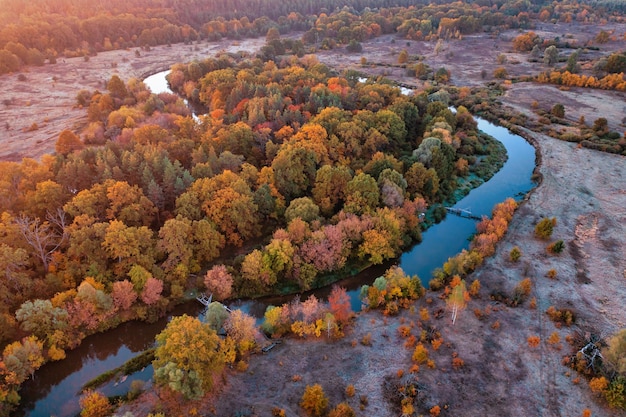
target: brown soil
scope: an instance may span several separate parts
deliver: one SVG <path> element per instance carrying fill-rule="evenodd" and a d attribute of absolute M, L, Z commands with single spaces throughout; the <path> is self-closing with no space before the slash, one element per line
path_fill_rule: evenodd
<path fill-rule="evenodd" d="M 244 415 L 270 416 L 273 406 L 285 409 L 288 416 L 304 416 L 298 402 L 307 384 L 322 383 L 332 405 L 348 400 L 360 416 L 400 416 L 383 393 L 384 378 L 396 379 L 397 370 L 410 370 L 412 349 L 406 349 L 396 329 L 403 322 L 414 326 L 413 333 L 419 337 L 418 310 L 427 307 L 432 318 L 426 323 L 440 331 L 445 343 L 437 352 L 428 347 L 436 369 L 422 365 L 417 378 L 424 388 L 417 413 L 427 414 L 431 406 L 440 405 L 444 416 L 579 416 L 586 407 L 596 416 L 622 416 L 626 414 L 609 409 L 590 393 L 585 380 L 561 364 L 561 359 L 570 349 L 564 338 L 577 330 L 608 335 L 626 326 L 626 162 L 623 157 L 586 149 L 527 131 L 540 151 L 543 181 L 520 207 L 496 253 L 471 279 L 479 279 L 482 286 L 480 297 L 472 300 L 453 326 L 443 301 L 431 293 L 397 317 L 384 317 L 378 312 L 362 312 L 345 338 L 339 341 L 288 339 L 265 355 L 252 356 L 247 372 L 230 375 L 218 399 L 200 408 L 200 414 L 217 416 Z M 37 158 L 53 149 L 59 131 L 84 124 L 84 110 L 72 108 L 77 90 L 100 88 L 113 73 L 136 78 L 162 69 L 177 61 L 188 61 L 226 48 L 225 44 L 200 45 L 200 52 L 191 46 L 158 47 L 136 59 L 133 51 L 115 51 L 93 57 L 87 62 L 77 59 L 30 70 L 27 82 L 18 82 L 15 75 L 0 77 L 0 88 L 13 102 L 1 106 L 0 115 L 11 127 L 2 131 L 1 159 L 20 160 L 24 155 Z M 452 82 L 457 85 L 480 85 L 482 68 L 492 75 L 498 53 L 507 53 L 509 74 L 526 74 L 546 69 L 540 64 L 531 64 L 511 52 L 510 41 L 518 32 L 507 32 L 494 39 L 485 34 L 445 43 L 443 52 L 436 56 L 433 43 L 411 42 L 408 53 L 424 55 L 433 69 L 444 64 L 452 73 Z M 530 116 L 530 102 L 537 100 L 548 108 L 553 100 L 565 101 L 567 115 L 575 119 L 582 114 L 590 122 L 602 114 L 612 128 L 620 126 L 624 95 L 591 90 L 562 92 L 548 86 L 523 84 L 511 87 L 503 101 Z M 339 69 L 350 67 L 363 70 L 358 62 L 363 55 L 370 61 L 395 63 L 404 42 L 385 37 L 366 43 L 362 54 L 348 55 L 338 51 L 320 53 L 319 59 Z M 531 296 L 537 299 L 537 309 L 529 309 L 528 302 L 515 309 L 490 300 L 490 295 L 499 292 L 510 294 L 517 283 L 527 276 L 534 282 Z M 568 248 L 560 256 L 548 256 L 545 243 L 533 237 L 534 223 L 546 216 L 558 219 L 553 240 L 562 239 Z M 575 327 L 557 328 L 544 313 L 549 306 L 572 309 L 578 315 Z M 589 26 L 544 25 L 541 30 L 557 37 L 569 33 L 592 38 L 601 28 Z M 400 68 L 373 67 L 366 70 L 410 83 Z M 509 262 L 508 253 L 515 244 L 523 253 L 519 263 Z M 539 348 L 528 348 L 527 337 L 534 335 L 542 337 Z M 451 365 L 453 351 L 466 363 L 457 371 Z M 355 385 L 357 396 L 347 399 L 343 393 L 347 384 Z M 546 341 L 553 332 L 559 333 L 561 342 L 551 346 Z M 358 342 L 370 332 L 373 345 L 365 346 Z M 21 131 L 38 122 L 40 129 L 29 133 Z M 546 278 L 546 272 L 553 268 L 558 272 L 555 279 Z M 359 397 L 366 396 L 368 405 L 359 410 Z M 624 48 L 614 41 L 606 48 Z M 258 46 L 263 40 L 254 40 L 248 41 Z M 473 312 L 483 311 L 481 320 Z M 436 311 L 446 312 L 434 319 Z"/>

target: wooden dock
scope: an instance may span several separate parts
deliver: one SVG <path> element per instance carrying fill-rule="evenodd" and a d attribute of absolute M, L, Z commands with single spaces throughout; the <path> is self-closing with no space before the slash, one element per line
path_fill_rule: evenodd
<path fill-rule="evenodd" d="M 451 207 L 445 207 L 445 208 L 449 214 L 450 213 L 456 215 L 460 217 L 467 218 L 474 220 L 482 220 L 482 217 L 474 214 L 469 210 L 469 208 L 464 209 Z"/>

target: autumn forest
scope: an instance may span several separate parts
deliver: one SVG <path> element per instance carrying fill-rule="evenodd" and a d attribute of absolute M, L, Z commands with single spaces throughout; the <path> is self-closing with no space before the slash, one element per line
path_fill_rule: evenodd
<path fill-rule="evenodd" d="M 207 406 L 232 374 L 244 374 L 268 340 L 299 339 L 341 340 L 358 326 L 345 289 L 335 285 L 326 301 L 314 297 L 268 308 L 260 326 L 247 312 L 226 309 L 221 302 L 281 294 L 299 294 L 395 259 L 422 239 L 422 232 L 445 217 L 447 207 L 493 176 L 508 158 L 502 143 L 478 130 L 473 114 L 481 114 L 527 136 L 526 128 L 584 147 L 624 156 L 626 143 L 604 118 L 590 126 L 565 122 L 563 104 L 540 114 L 539 123 L 500 106 L 499 97 L 511 82 L 504 68 L 483 88 L 453 85 L 451 72 L 401 51 L 393 66 L 421 85 L 408 95 L 395 80 L 326 64 L 314 52 L 337 50 L 359 55 L 368 41 L 387 34 L 396 37 L 400 49 L 414 42 L 460 41 L 474 34 L 519 31 L 510 48 L 552 67 L 544 72 L 517 77 L 514 81 L 624 92 L 625 52 L 613 52 L 581 70 L 578 55 L 566 61 L 548 49 L 566 48 L 561 40 L 545 41 L 532 31 L 536 22 L 623 23 L 623 4 L 611 2 L 480 1 L 465 3 L 357 0 L 338 3 L 333 0 L 279 2 L 274 0 L 202 1 L 137 0 L 96 3 L 86 0 L 0 0 L 0 74 L 5 77 L 79 56 L 84 62 L 104 51 L 136 49 L 135 55 L 156 46 L 260 38 L 266 43 L 258 52 L 222 53 L 172 65 L 166 78 L 173 93 L 154 94 L 138 79 L 113 74 L 98 90 L 76 90 L 75 104 L 84 114 L 83 124 L 60 131 L 52 154 L 19 162 L 0 161 L 0 416 L 10 415 L 20 403 L 20 386 L 47 362 L 61 361 L 89 335 L 106 331 L 129 321 L 153 322 L 202 292 L 213 296 L 203 319 L 187 316 L 174 317 L 142 360 L 154 366 L 154 380 L 159 399 L 149 415 L 174 415 L 177 407 L 203 415 L 217 415 Z M 397 374 L 398 383 L 384 382 L 390 408 L 404 415 L 447 415 L 445 408 L 421 400 L 418 368 L 436 368 L 432 356 L 444 342 L 440 327 L 426 324 L 444 314 L 427 308 L 437 298 L 455 319 L 471 300 L 481 300 L 481 282 L 471 274 L 496 252 L 519 205 L 509 198 L 478 223 L 470 248 L 449 259 L 432 277 L 409 276 L 395 266 L 361 290 L 364 307 L 386 318 L 401 315 L 398 333 L 409 353 L 411 370 Z M 626 408 L 623 332 L 602 343 L 590 340 L 566 365 L 587 378 L 599 401 L 617 410 Z M 308 381 L 295 406 L 306 415 L 355 416 L 356 404 L 346 387 L 345 402 L 330 405 L 321 386 Z M 86 391 L 81 400 L 82 416 L 106 416 L 141 393 L 112 401 L 96 391 Z M 492 289 L 488 298 L 508 308 L 532 304 L 533 285 L 526 274 L 510 292 Z M 557 219 L 542 215 L 533 237 L 548 244 L 547 256 L 557 257 L 566 250 L 564 241 L 551 238 Z M 554 322 L 574 324 L 571 310 L 554 308 L 549 314 Z M 465 362 L 453 352 L 451 370 L 462 370 Z M 523 254 L 518 248 L 507 254 L 507 262 L 515 264 Z M 609 43 L 616 34 L 606 32 L 597 44 Z M 595 369 L 600 347 L 607 359 Z M 473 310 L 477 320 L 484 320 L 485 312 Z M 272 415 L 290 415 L 277 406 Z M 367 399 L 360 398 L 360 410 L 367 410 Z M 359 344 L 371 345 L 365 334 Z"/>

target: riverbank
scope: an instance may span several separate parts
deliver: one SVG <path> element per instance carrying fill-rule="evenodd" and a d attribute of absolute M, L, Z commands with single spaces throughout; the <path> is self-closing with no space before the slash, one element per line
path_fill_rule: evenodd
<path fill-rule="evenodd" d="M 626 325 L 626 311 L 622 308 L 626 295 L 624 283 L 626 236 L 622 220 L 626 217 L 626 168 L 622 157 L 584 149 L 545 136 L 528 132 L 541 147 L 544 163 L 538 168 L 544 180 L 521 205 L 496 253 L 471 278 L 481 280 L 480 296 L 472 299 L 453 325 L 443 300 L 430 292 L 411 309 L 396 317 L 384 317 L 378 312 L 363 312 L 356 319 L 352 330 L 343 340 L 332 342 L 289 339 L 266 355 L 253 357 L 247 372 L 231 376 L 217 398 L 200 408 L 209 415 L 233 415 L 238 412 L 248 412 L 252 415 L 269 415 L 273 407 L 283 408 L 288 415 L 303 415 L 298 403 L 306 385 L 321 383 L 333 406 L 345 400 L 361 415 L 389 416 L 392 408 L 384 389 L 385 381 L 397 380 L 399 369 L 406 374 L 410 370 L 412 349 L 407 349 L 397 329 L 402 325 L 413 326 L 412 334 L 419 336 L 420 309 L 427 308 L 430 318 L 424 323 L 441 334 L 444 344 L 437 350 L 426 344 L 435 369 L 422 365 L 417 377 L 422 387 L 420 413 L 425 414 L 437 404 L 442 410 L 442 415 L 557 416 L 577 416 L 588 408 L 594 416 L 619 416 L 625 414 L 608 408 L 591 393 L 584 378 L 562 364 L 562 359 L 572 348 L 566 341 L 567 336 L 579 332 L 596 332 L 607 335 Z M 534 226 L 539 219 L 548 216 L 558 219 L 552 240 L 564 239 L 567 249 L 559 256 L 548 256 L 545 243 L 534 238 Z M 511 293 L 519 281 L 527 277 L 533 282 L 530 297 L 536 299 L 536 309 L 528 302 L 513 309 L 490 298 L 497 292 Z M 569 307 L 578 318 L 572 327 L 557 327 L 544 312 L 552 305 L 558 308 Z M 509 251 L 517 245 L 523 254 L 519 263 L 509 261 Z M 355 386 L 356 396 L 347 398 L 344 390 L 349 383 Z M 529 336 L 539 336 L 539 347 L 529 347 Z M 463 365 L 456 368 L 451 365 L 454 356 L 462 359 Z M 549 268 L 558 271 L 554 280 L 545 276 Z M 371 335 L 371 346 L 359 343 L 367 335 Z M 148 393 L 141 403 L 149 404 L 155 393 Z M 560 341 L 547 343 L 555 332 Z"/>
<path fill-rule="evenodd" d="M 4 121 L 0 129 L 0 161 L 20 161 L 26 157 L 39 160 L 43 155 L 53 153 L 60 133 L 66 129 L 78 132 L 87 124 L 87 113 L 85 109 L 77 107 L 76 97 L 79 91 L 105 91 L 108 80 L 116 74 L 126 81 L 131 78 L 142 79 L 151 74 L 168 69 L 174 63 L 205 59 L 222 51 L 229 52 L 245 51 L 252 52 L 259 50 L 265 43 L 264 38 L 238 40 L 227 40 L 189 44 L 160 45 L 149 49 L 136 48 L 103 52 L 88 58 L 67 58 L 59 59 L 56 64 L 39 67 L 29 67 L 20 73 L 0 75 L 0 91 L 3 91 L 3 99 L 0 105 L 0 120 Z M 24 76 L 25 80 L 21 82 L 19 76 Z"/>

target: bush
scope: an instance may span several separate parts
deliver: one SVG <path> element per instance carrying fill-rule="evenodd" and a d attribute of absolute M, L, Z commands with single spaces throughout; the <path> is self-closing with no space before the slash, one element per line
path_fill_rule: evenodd
<path fill-rule="evenodd" d="M 353 409 L 348 404 L 344 402 L 339 404 L 329 413 L 329 417 L 356 417 L 356 415 Z"/>
<path fill-rule="evenodd" d="M 521 250 L 519 249 L 520 248 L 516 246 L 509 252 L 510 260 L 514 262 L 518 262 L 521 256 Z"/>
<path fill-rule="evenodd" d="M 558 254 L 562 253 L 565 247 L 563 240 L 559 240 L 552 243 L 547 247 L 547 251 L 550 253 L 554 254 Z"/>
<path fill-rule="evenodd" d="M 547 239 L 551 236 L 556 225 L 556 218 L 543 218 L 539 221 L 535 227 L 535 234 L 538 238 L 543 239 Z"/>

